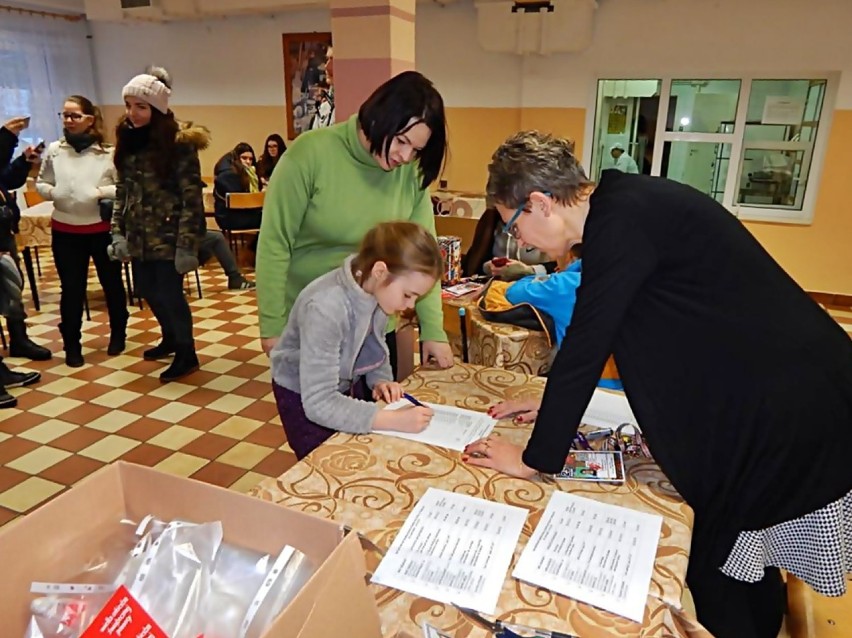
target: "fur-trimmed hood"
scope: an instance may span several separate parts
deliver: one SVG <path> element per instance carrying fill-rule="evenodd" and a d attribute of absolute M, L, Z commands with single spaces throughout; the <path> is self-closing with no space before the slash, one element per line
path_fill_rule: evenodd
<path fill-rule="evenodd" d="M 176 141 L 179 143 L 191 144 L 199 151 L 205 150 L 209 147 L 211 140 L 211 132 L 207 127 L 190 122 L 178 121 L 179 129 L 176 135 Z"/>

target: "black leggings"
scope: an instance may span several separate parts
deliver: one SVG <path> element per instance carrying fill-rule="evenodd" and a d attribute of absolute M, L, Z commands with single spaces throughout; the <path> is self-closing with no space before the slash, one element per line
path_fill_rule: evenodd
<path fill-rule="evenodd" d="M 52 232 L 52 252 L 57 273 L 61 283 L 60 308 L 61 330 L 66 347 L 80 349 L 82 319 L 88 279 L 89 258 L 94 262 L 95 269 L 106 299 L 111 331 L 123 335 L 128 319 L 125 291 L 123 283 L 120 262 L 110 260 L 106 251 L 111 241 L 109 232 L 84 234 L 62 232 L 55 229 Z"/>
<path fill-rule="evenodd" d="M 719 556 L 728 555 L 720 545 L 719 537 L 710 530 L 703 531 L 698 512 L 696 517 L 686 581 L 695 602 L 697 618 L 706 629 L 717 638 L 774 638 L 778 635 L 786 608 L 786 587 L 777 568 L 766 568 L 764 578 L 756 583 L 742 582 L 727 576 L 720 571 Z"/>
<path fill-rule="evenodd" d="M 149 304 L 161 328 L 163 342 L 178 349 L 194 349 L 192 318 L 190 308 L 185 297 L 183 287 L 183 276 L 177 272 L 174 262 L 170 260 L 153 260 L 149 261 L 133 260 L 133 266 L 140 293 Z"/>

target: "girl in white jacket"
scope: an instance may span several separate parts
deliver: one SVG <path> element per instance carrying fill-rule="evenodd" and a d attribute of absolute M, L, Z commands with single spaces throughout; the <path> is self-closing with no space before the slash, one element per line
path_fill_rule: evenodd
<path fill-rule="evenodd" d="M 65 100 L 61 116 L 63 123 L 63 138 L 49 145 L 36 183 L 39 195 L 54 202 L 52 221 L 52 250 L 61 285 L 60 313 L 61 321 L 60 327 L 68 367 L 81 367 L 84 363 L 81 345 L 82 316 L 87 286 L 89 260 L 92 259 L 107 302 L 110 326 L 109 356 L 116 356 L 124 350 L 128 315 L 120 262 L 110 261 L 106 250 L 111 241 L 110 226 L 116 174 L 113 162 L 113 148 L 104 142 L 103 123 L 100 111 L 88 98 L 74 94 Z"/>

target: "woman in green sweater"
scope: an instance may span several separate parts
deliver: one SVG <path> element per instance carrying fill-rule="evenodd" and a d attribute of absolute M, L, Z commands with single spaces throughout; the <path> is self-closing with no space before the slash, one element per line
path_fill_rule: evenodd
<path fill-rule="evenodd" d="M 401 73 L 379 87 L 350 119 L 334 126 L 301 134 L 282 157 L 270 179 L 266 195 L 257 254 L 257 285 L 261 343 L 268 354 L 283 332 L 291 308 L 302 289 L 317 278 L 340 266 L 348 255 L 356 251 L 366 232 L 380 222 L 401 220 L 416 222 L 435 234 L 433 211 L 428 186 L 439 176 L 446 154 L 446 123 L 442 98 L 429 80 L 415 71 Z M 444 330 L 439 285 L 416 304 L 424 359 L 445 368 L 453 365 L 452 353 Z M 395 352 L 394 333 L 390 333 L 389 342 L 392 358 Z"/>

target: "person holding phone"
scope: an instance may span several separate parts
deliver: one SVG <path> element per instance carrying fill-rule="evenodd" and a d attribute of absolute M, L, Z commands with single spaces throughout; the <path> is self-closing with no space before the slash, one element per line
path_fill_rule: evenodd
<path fill-rule="evenodd" d="M 124 352 L 128 315 L 120 264 L 109 259 L 106 248 L 111 244 L 110 223 L 116 188 L 116 171 L 113 160 L 113 147 L 105 142 L 101 111 L 87 98 L 78 94 L 67 97 L 59 114 L 63 124 L 63 137 L 49 146 L 38 177 L 36 186 L 40 195 L 54 204 L 52 219 L 52 251 L 61 286 L 60 305 L 60 326 L 67 365 L 74 368 L 84 365 L 81 342 L 82 316 L 87 288 L 89 261 L 92 260 L 106 300 L 110 326 L 110 336 L 107 352 L 110 357 Z"/>
<path fill-rule="evenodd" d="M 20 211 L 12 191 L 24 185 L 34 163 L 39 162 L 39 153 L 36 147 L 28 146 L 21 155 L 12 161 L 19 135 L 26 127 L 30 117 L 17 117 L 6 122 L 0 130 L 0 206 L 6 210 L 8 217 L 0 227 L 0 254 L 7 254 L 19 265 L 19 260 L 14 235 L 18 230 Z M 48 349 L 35 343 L 29 338 L 25 321 L 27 315 L 19 294 L 15 294 L 5 314 L 10 337 L 9 356 L 26 358 L 39 361 L 50 359 L 52 355 Z"/>
<path fill-rule="evenodd" d="M 534 274 L 543 275 L 553 272 L 557 266 L 556 261 L 541 251 L 530 246 L 521 246 L 506 230 L 496 208 L 488 208 L 483 213 L 477 223 L 472 243 L 464 257 L 462 266 L 465 276 L 472 276 L 480 274 L 506 280 L 512 280 Z"/>

